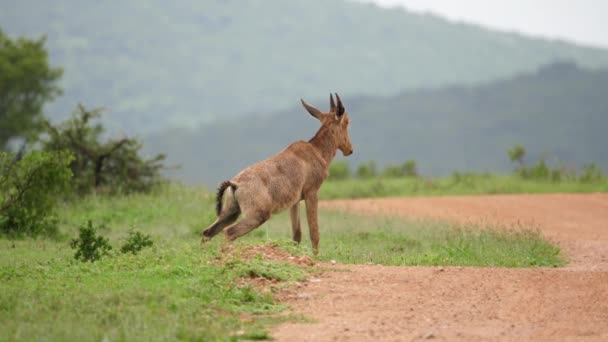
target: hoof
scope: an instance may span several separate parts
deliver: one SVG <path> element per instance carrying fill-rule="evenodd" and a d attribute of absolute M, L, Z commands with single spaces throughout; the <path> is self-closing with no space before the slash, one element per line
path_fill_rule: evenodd
<path fill-rule="evenodd" d="M 210 236 L 210 232 L 207 230 L 205 230 L 201 235 L 200 241 L 201 245 L 210 240 L 211 240 L 212 236 Z"/>

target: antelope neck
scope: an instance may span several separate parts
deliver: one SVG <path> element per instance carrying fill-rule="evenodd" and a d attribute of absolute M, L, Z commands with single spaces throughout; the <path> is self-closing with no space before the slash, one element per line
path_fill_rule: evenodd
<path fill-rule="evenodd" d="M 335 156 L 337 148 L 336 144 L 337 145 L 327 127 L 323 124 L 312 139 L 308 140 L 312 145 L 319 153 L 328 167 L 331 162 Z"/>

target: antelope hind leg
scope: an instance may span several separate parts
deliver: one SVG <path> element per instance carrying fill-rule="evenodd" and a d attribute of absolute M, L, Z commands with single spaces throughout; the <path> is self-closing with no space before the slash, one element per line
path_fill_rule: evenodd
<path fill-rule="evenodd" d="M 230 241 L 234 241 L 235 239 L 248 233 L 254 229 L 260 226 L 270 218 L 270 214 L 265 212 L 259 214 L 259 211 L 257 215 L 252 215 L 249 217 L 246 216 L 241 220 L 237 223 L 229 227 L 225 230 L 226 238 Z"/>
<path fill-rule="evenodd" d="M 219 233 L 227 226 L 235 222 L 239 215 L 239 212 L 236 212 L 229 215 L 222 217 L 218 217 L 218 219 L 206 229 L 202 232 L 201 239 L 201 243 L 211 239 L 213 237 Z"/>

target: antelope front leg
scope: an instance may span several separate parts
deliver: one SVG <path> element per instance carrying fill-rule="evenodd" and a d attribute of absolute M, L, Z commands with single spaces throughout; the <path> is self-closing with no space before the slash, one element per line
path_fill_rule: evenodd
<path fill-rule="evenodd" d="M 299 244 L 301 241 L 301 232 L 300 217 L 300 213 L 299 202 L 295 203 L 290 209 L 290 216 L 292 228 L 293 237 L 293 241 L 297 242 Z"/>
<path fill-rule="evenodd" d="M 319 231 L 318 222 L 317 211 L 318 201 L 316 193 L 306 197 L 305 200 L 307 217 L 307 221 L 309 226 L 309 232 L 312 244 L 314 256 L 318 254 L 318 247 L 320 238 Z"/>

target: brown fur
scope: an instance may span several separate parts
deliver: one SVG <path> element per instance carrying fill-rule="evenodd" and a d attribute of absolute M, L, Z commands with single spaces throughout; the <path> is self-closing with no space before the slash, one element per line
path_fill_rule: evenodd
<path fill-rule="evenodd" d="M 319 233 L 317 214 L 317 193 L 323 182 L 329 176 L 329 166 L 338 149 L 346 156 L 352 154 L 353 150 L 348 133 L 349 118 L 338 95 L 336 94 L 337 106 L 330 94 L 330 112 L 322 112 L 306 103 L 302 99 L 302 104 L 310 114 L 321 122 L 321 127 L 310 141 L 296 141 L 274 156 L 250 166 L 239 173 L 229 181 L 223 183 L 218 190 L 217 203 L 218 219 L 202 233 L 201 242 L 212 237 L 227 227 L 225 232 L 227 239 L 231 241 L 250 232 L 268 220 L 271 215 L 289 208 L 294 241 L 299 243 L 301 238 L 299 202 L 304 199 L 306 206 L 306 215 L 314 253 L 318 253 Z M 234 224 L 240 213 L 244 216 L 240 221 Z M 222 201 L 226 204 L 223 208 Z"/>

